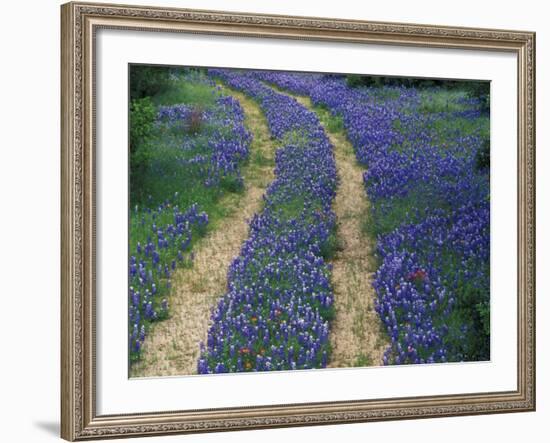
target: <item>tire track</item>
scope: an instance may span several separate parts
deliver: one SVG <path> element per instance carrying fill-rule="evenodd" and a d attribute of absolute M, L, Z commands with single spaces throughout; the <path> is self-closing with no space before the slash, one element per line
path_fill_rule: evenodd
<path fill-rule="evenodd" d="M 317 112 L 328 136 L 334 147 L 339 184 L 332 208 L 337 216 L 337 235 L 339 243 L 338 250 L 331 262 L 333 266 L 332 279 L 334 294 L 335 317 L 331 324 L 330 339 L 333 351 L 327 367 L 337 368 L 359 366 L 382 366 L 382 358 L 389 341 L 376 312 L 374 302 L 376 295 L 372 284 L 374 277 L 374 242 L 361 232 L 361 225 L 369 210 L 369 204 L 363 185 L 363 167 L 356 162 L 353 148 L 342 130 L 330 130 L 328 125 L 323 122 L 328 117 L 328 113 L 315 109 L 309 97 L 299 96 L 274 87 L 277 91 L 293 97 L 309 109 Z"/>

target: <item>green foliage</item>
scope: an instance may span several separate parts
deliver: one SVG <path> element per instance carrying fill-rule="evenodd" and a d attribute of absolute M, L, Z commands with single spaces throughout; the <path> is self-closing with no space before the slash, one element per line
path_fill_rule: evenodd
<path fill-rule="evenodd" d="M 437 88 L 437 89 L 429 88 L 431 89 L 424 89 L 419 92 L 421 103 L 417 110 L 423 113 L 425 113 L 459 112 L 467 109 L 467 106 L 460 102 L 466 95 L 463 90 Z"/>
<path fill-rule="evenodd" d="M 252 156 L 252 162 L 256 165 L 260 167 L 273 166 L 275 165 L 274 160 L 265 156 L 263 152 L 260 150 L 254 150 Z"/>
<path fill-rule="evenodd" d="M 368 367 L 373 365 L 373 361 L 369 355 L 361 354 L 357 356 L 354 366 L 357 367 Z M 385 335 L 386 331 L 384 331 Z"/>
<path fill-rule="evenodd" d="M 364 76 L 355 74 L 351 74 L 346 76 L 346 81 L 348 86 L 355 88 L 360 87 L 380 87 L 389 85 L 394 84 L 390 78 L 373 76 Z"/>
<path fill-rule="evenodd" d="M 372 238 L 376 238 L 380 235 L 388 234 L 403 224 L 410 223 L 416 223 L 426 217 L 428 208 L 436 208 L 446 210 L 451 209 L 444 198 L 436 196 L 431 193 L 429 183 L 424 186 L 420 186 L 403 197 L 396 197 L 379 201 L 379 207 L 375 210 L 373 207 L 362 220 L 362 232 Z"/>
<path fill-rule="evenodd" d="M 370 77 L 362 76 L 354 74 L 351 74 L 346 76 L 346 81 L 348 86 L 353 88 L 363 86 L 367 86 L 366 81 L 367 83 L 367 79 L 370 79 Z"/>
<path fill-rule="evenodd" d="M 479 321 L 482 327 L 483 332 L 486 337 L 490 337 L 490 309 L 489 296 L 489 292 L 487 291 L 486 295 L 476 306 L 477 314 L 479 317 Z"/>
<path fill-rule="evenodd" d="M 146 97 L 132 100 L 130 107 L 130 186 L 131 191 L 134 195 L 133 200 L 139 199 L 138 195 L 143 188 L 142 183 L 143 175 L 148 167 L 151 156 L 149 145 L 153 136 L 156 110 L 150 98 Z"/>
<path fill-rule="evenodd" d="M 337 232 L 332 232 L 329 236 L 327 240 L 321 245 L 321 256 L 326 260 L 332 260 L 335 256 L 337 252 L 342 250 L 342 245 L 336 233 Z"/>
<path fill-rule="evenodd" d="M 439 88 L 433 88 L 419 91 L 420 101 L 419 106 L 413 106 L 406 112 L 420 112 L 428 114 L 440 114 L 434 119 L 428 122 L 427 127 L 433 134 L 435 143 L 445 150 L 451 147 L 448 140 L 467 135 L 477 136 L 488 142 L 490 135 L 490 123 L 489 116 L 483 114 L 479 117 L 474 119 L 457 115 L 453 113 L 472 109 L 472 106 L 464 103 L 464 99 L 468 97 L 465 91 Z M 393 123 L 393 128 L 406 136 L 409 131 L 414 129 L 397 118 Z M 400 152 L 407 152 L 411 146 L 405 136 L 405 141 L 399 145 L 393 148 Z"/>
<path fill-rule="evenodd" d="M 336 311 L 334 305 L 330 305 L 329 307 L 321 306 L 322 305 L 316 303 L 316 307 L 319 311 L 320 316 L 326 321 L 330 322 L 334 320 L 336 316 Z M 327 354 L 330 355 L 331 349 L 330 347 L 328 351 L 327 349 Z"/>
<path fill-rule="evenodd" d="M 336 133 L 344 131 L 344 123 L 343 119 L 341 115 L 334 115 L 330 112 L 326 106 L 320 105 L 315 105 L 314 109 L 319 119 L 324 126 L 331 132 Z"/>
<path fill-rule="evenodd" d="M 139 181 L 131 181 L 131 185 L 137 185 L 131 189 L 132 204 L 144 204 L 148 206 L 154 206 L 164 201 L 169 196 L 179 193 L 178 204 L 184 208 L 195 202 L 205 210 L 216 203 L 221 190 L 216 187 L 205 189 L 204 184 L 204 172 L 201 165 L 192 163 L 184 166 L 182 162 L 201 154 L 206 148 L 208 137 L 207 127 L 203 127 L 203 131 L 196 134 L 186 133 L 185 137 L 194 139 L 194 149 L 184 151 L 179 147 L 186 128 L 182 127 L 177 130 L 167 129 L 161 126 L 154 132 L 154 138 L 147 145 L 147 153 L 146 162 L 139 169 Z M 137 165 L 132 164 L 132 172 Z"/>
<path fill-rule="evenodd" d="M 344 130 L 344 125 L 343 118 L 340 116 L 332 116 L 331 114 L 331 118 L 327 120 L 327 126 L 326 126 L 330 132 L 340 132 Z"/>
<path fill-rule="evenodd" d="M 307 132 L 303 129 L 299 128 L 301 129 L 296 129 L 286 132 L 279 142 L 280 146 L 285 146 L 290 145 L 298 147 L 307 147 L 310 142 Z"/>
<path fill-rule="evenodd" d="M 462 87 L 470 98 L 475 98 L 479 100 L 481 105 L 482 112 L 489 112 L 490 106 L 490 81 L 462 81 Z"/>
<path fill-rule="evenodd" d="M 147 97 L 152 97 L 168 89 L 171 85 L 170 74 L 170 69 L 166 67 L 160 66 L 136 65 L 130 65 L 130 96 L 131 100 Z"/>
<path fill-rule="evenodd" d="M 490 143 L 489 139 L 484 139 L 482 145 L 479 149 L 476 154 L 476 165 L 478 170 L 485 170 L 490 168 Z"/>
<path fill-rule="evenodd" d="M 435 120 L 430 127 L 434 131 L 437 138 L 440 143 L 447 143 L 451 137 L 461 134 L 475 135 L 485 138 L 489 138 L 489 119 L 485 116 L 475 119 L 471 119 L 449 115 L 444 118 Z"/>
<path fill-rule="evenodd" d="M 155 103 L 168 106 L 183 103 L 200 108 L 207 108 L 213 105 L 220 94 L 207 83 L 200 81 L 201 77 L 201 73 L 185 73 L 173 81 L 170 88 L 157 94 L 154 98 Z"/>
<path fill-rule="evenodd" d="M 130 142 L 131 150 L 135 151 L 139 145 L 147 142 L 151 137 L 153 131 L 156 112 L 154 105 L 149 97 L 132 100 L 130 106 Z"/>
<path fill-rule="evenodd" d="M 470 360 L 479 361 L 488 360 L 490 356 L 490 292 L 488 287 L 484 290 L 474 289 L 468 279 L 463 279 L 455 291 L 457 303 L 448 322 L 450 332 L 446 345 L 451 348 L 453 348 L 455 352 L 467 355 Z M 456 269 L 450 269 L 450 263 L 447 267 L 447 272 L 456 272 Z"/>
<path fill-rule="evenodd" d="M 436 79 L 407 78 L 401 77 L 392 77 L 370 76 L 353 74 L 346 75 L 346 83 L 351 87 L 373 87 L 394 86 L 398 86 L 422 88 L 429 88 L 443 85 L 445 81 Z"/>
<path fill-rule="evenodd" d="M 244 192 L 244 184 L 242 180 L 235 176 L 231 175 L 227 175 L 221 178 L 220 187 L 224 190 L 228 192 L 235 193 L 240 193 Z"/>

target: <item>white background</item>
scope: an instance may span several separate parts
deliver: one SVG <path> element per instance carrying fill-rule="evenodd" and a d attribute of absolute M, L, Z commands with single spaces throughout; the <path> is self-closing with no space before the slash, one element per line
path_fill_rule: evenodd
<path fill-rule="evenodd" d="M 13 3 L 3 7 L 2 46 L 2 67 L 0 71 L 0 108 L 2 159 L 0 163 L 0 195 L 2 246 L 0 269 L 1 321 L 0 403 L 2 410 L 2 441 L 54 441 L 58 435 L 59 407 L 59 2 L 42 0 Z M 363 19 L 533 30 L 537 32 L 537 44 L 538 169 L 538 287 L 537 370 L 539 375 L 538 392 L 538 411 L 534 413 L 332 426 L 158 438 L 145 441 L 232 442 L 296 440 L 340 441 L 390 440 L 405 439 L 410 442 L 489 440 L 506 442 L 523 440 L 542 441 L 550 410 L 550 383 L 546 376 L 550 369 L 548 353 L 550 329 L 543 315 L 550 307 L 546 294 L 550 288 L 544 280 L 543 265 L 550 260 L 548 227 L 550 208 L 543 201 L 550 179 L 541 169 L 550 159 L 546 147 L 550 142 L 548 127 L 541 123 L 550 119 L 547 101 L 550 97 L 546 80 L 550 76 L 548 53 L 550 34 L 545 23 L 549 17 L 542 2 L 524 1 L 520 3 L 464 1 L 444 7 L 443 3 L 423 1 L 362 2 L 341 0 L 307 2 L 286 0 L 256 2 L 236 1 L 158 1 L 158 5 Z"/>

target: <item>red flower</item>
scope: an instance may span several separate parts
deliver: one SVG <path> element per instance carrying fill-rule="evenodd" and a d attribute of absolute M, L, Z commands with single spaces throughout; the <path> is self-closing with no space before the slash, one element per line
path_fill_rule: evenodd
<path fill-rule="evenodd" d="M 422 269 L 419 269 L 414 272 L 410 273 L 407 277 L 408 281 L 409 280 L 423 281 L 427 276 L 427 272 L 426 271 Z"/>

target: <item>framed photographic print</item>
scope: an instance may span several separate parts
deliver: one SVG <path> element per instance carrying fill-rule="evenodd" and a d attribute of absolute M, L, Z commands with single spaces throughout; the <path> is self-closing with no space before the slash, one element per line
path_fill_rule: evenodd
<path fill-rule="evenodd" d="M 535 409 L 535 102 L 535 34 L 527 32 L 83 3 L 62 5 L 62 438 L 73 440 L 524 411 Z"/>

